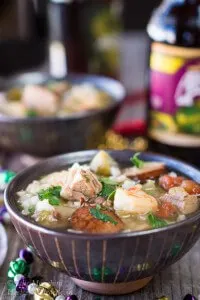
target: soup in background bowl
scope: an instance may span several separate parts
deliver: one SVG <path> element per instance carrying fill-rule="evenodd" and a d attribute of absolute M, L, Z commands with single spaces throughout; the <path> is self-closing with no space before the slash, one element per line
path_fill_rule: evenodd
<path fill-rule="evenodd" d="M 118 81 L 107 77 L 92 75 L 69 74 L 65 79 L 55 81 L 48 73 L 26 73 L 4 79 L 0 78 L 0 89 L 2 93 L 0 96 L 0 147 L 8 151 L 25 153 L 41 157 L 45 157 L 68 152 L 95 148 L 100 144 L 104 142 L 104 137 L 106 132 L 112 125 L 123 101 L 125 97 L 125 90 L 122 84 Z"/>
<path fill-rule="evenodd" d="M 136 154 L 128 151 L 86 151 L 67 154 L 49 159 L 29 168 L 16 176 L 7 189 L 5 195 L 6 206 L 16 229 L 26 244 L 30 246 L 37 255 L 54 267 L 65 272 L 82 288 L 98 293 L 109 294 L 121 294 L 131 292 L 145 286 L 154 275 L 179 259 L 192 247 L 199 237 L 198 227 L 200 222 L 199 205 L 199 193 L 200 171 L 186 164 L 167 157 L 149 153 Z"/>

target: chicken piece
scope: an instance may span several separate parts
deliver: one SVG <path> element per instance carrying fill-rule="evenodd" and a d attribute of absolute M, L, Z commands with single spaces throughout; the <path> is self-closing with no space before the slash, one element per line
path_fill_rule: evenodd
<path fill-rule="evenodd" d="M 183 187 L 174 187 L 170 189 L 169 189 L 168 193 L 167 193 L 159 199 L 162 201 L 164 201 L 169 202 L 176 206 L 181 213 L 185 214 L 189 214 L 194 212 L 198 210 L 199 206 L 199 201 L 197 196 L 195 195 L 189 195 L 185 190 Z"/>
<path fill-rule="evenodd" d="M 116 161 L 112 159 L 112 157 L 106 152 L 102 150 L 97 153 L 91 162 L 90 165 L 91 170 L 100 175 L 104 176 L 108 176 L 112 175 L 112 168 L 115 168 L 115 173 L 116 171 L 117 166 L 118 168 Z M 120 172 L 119 172 L 117 176 L 121 175 L 120 174 Z"/>
<path fill-rule="evenodd" d="M 67 179 L 61 191 L 61 195 L 64 199 L 71 200 L 82 200 L 86 201 L 91 198 L 94 198 L 102 189 L 102 185 L 98 180 L 97 176 L 89 170 L 77 165 L 76 165 L 69 169 Z"/>
<path fill-rule="evenodd" d="M 106 218 L 104 221 L 95 217 L 91 212 L 91 207 L 85 206 L 87 207 L 82 207 L 76 210 L 73 214 L 71 218 L 71 225 L 73 229 L 87 232 L 92 233 L 116 233 L 122 230 L 123 230 L 124 226 L 123 222 L 121 220 L 113 211 L 103 210 L 99 210 L 100 213 L 105 216 L 109 217 L 111 221 L 106 221 Z"/>
<path fill-rule="evenodd" d="M 161 187 L 167 191 L 171 188 L 178 186 L 180 186 L 182 183 L 184 179 L 183 177 L 179 176 L 171 176 L 167 174 L 164 175 L 159 178 L 159 184 Z"/>
<path fill-rule="evenodd" d="M 120 188 L 117 189 L 115 194 L 114 201 L 114 209 L 117 211 L 123 211 L 140 214 L 146 214 L 150 212 L 156 212 L 158 208 L 158 204 L 156 199 L 152 196 L 146 193 L 141 189 L 143 187 L 140 185 L 136 185 L 136 186 L 128 190 L 127 190 Z"/>
<path fill-rule="evenodd" d="M 35 111 L 40 115 L 45 116 L 49 116 L 55 114 L 58 109 L 58 97 L 52 92 L 46 88 L 41 86 L 34 85 L 30 85 L 25 87 L 22 95 L 22 102 L 26 107 L 28 109 Z"/>
<path fill-rule="evenodd" d="M 165 166 L 163 163 L 157 162 L 145 162 L 142 168 L 132 167 L 124 169 L 123 172 L 128 178 L 130 178 L 144 180 L 151 178 L 155 178 L 160 176 L 165 170 Z"/>

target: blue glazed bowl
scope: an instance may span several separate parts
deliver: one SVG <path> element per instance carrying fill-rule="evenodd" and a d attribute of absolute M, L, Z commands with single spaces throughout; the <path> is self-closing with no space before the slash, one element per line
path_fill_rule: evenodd
<path fill-rule="evenodd" d="M 64 79 L 74 84 L 89 83 L 108 93 L 113 100 L 109 106 L 100 110 L 94 111 L 77 113 L 73 115 L 65 117 L 55 117 L 17 118 L 6 116 L 0 116 L 0 147 L 8 151 L 17 152 L 22 152 L 36 156 L 42 157 L 46 157 L 58 154 L 85 149 L 95 149 L 101 142 L 103 144 L 105 132 L 110 128 L 125 97 L 125 90 L 121 83 L 113 79 L 107 77 L 91 75 L 81 75 L 73 74 Z M 45 83 L 51 80 L 56 80 L 44 73 L 27 73 L 4 80 L 0 79 L 0 90 L 5 90 L 12 87 L 21 86 L 28 84 L 38 84 Z"/>
<path fill-rule="evenodd" d="M 63 230 L 52 230 L 39 225 L 32 220 L 22 215 L 16 204 L 17 198 L 16 193 L 20 190 L 26 188 L 29 183 L 43 175 L 66 168 L 75 162 L 88 163 L 97 152 L 93 150 L 67 154 L 55 157 L 44 161 L 24 171 L 15 177 L 8 187 L 5 193 L 5 202 L 12 221 L 18 233 L 26 244 L 30 246 L 36 254 L 44 261 L 60 271 L 64 272 L 70 276 L 78 285 L 85 289 L 96 293 L 111 294 L 122 294 L 134 291 L 146 285 L 154 275 L 166 268 L 178 260 L 189 251 L 198 239 L 200 235 L 199 225 L 200 223 L 200 212 L 185 220 L 163 228 L 152 230 L 112 234 L 93 235 L 84 233 L 67 232 Z M 200 183 L 200 171 L 184 163 L 171 158 L 149 153 L 143 153 L 140 158 L 146 161 L 163 161 L 169 169 L 182 174 Z M 130 157 L 134 154 L 128 150 L 126 151 L 109 151 L 113 158 L 123 165 L 128 165 Z"/>

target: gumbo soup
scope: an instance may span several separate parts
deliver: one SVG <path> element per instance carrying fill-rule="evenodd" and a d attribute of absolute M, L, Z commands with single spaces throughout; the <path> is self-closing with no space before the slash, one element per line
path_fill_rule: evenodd
<path fill-rule="evenodd" d="M 185 219 L 199 209 L 200 185 L 197 183 L 168 170 L 162 162 L 144 162 L 139 158 L 139 154 L 135 154 L 128 162 L 130 166 L 125 168 L 121 166 L 106 152 L 100 150 L 88 165 L 80 165 L 76 163 L 68 169 L 52 173 L 36 180 L 29 184 L 26 189 L 18 192 L 18 203 L 23 214 L 30 217 L 38 223 L 50 228 L 62 228 L 71 231 L 75 231 L 93 233 L 115 233 L 125 231 L 134 231 L 152 229 L 167 226 Z"/>
<path fill-rule="evenodd" d="M 74 85 L 66 81 L 60 82 L 50 82 L 45 85 L 27 85 L 22 88 L 13 88 L 0 94 L 0 114 L 7 115 L 13 117 L 27 117 L 31 118 L 38 117 L 44 117 L 55 116 L 62 117 L 86 111 L 92 111 L 102 109 L 108 106 L 112 100 L 108 94 L 92 85 L 87 83 L 78 84 Z"/>

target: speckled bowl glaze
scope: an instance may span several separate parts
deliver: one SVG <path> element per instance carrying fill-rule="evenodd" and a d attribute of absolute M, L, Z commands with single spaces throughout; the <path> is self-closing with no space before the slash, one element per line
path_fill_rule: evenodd
<path fill-rule="evenodd" d="M 74 74 L 66 77 L 65 79 L 70 82 L 75 84 L 86 83 L 90 83 L 109 94 L 113 100 L 109 106 L 103 109 L 91 112 L 82 112 L 69 116 L 60 118 L 56 117 L 16 118 L 0 115 L 0 147 L 8 151 L 22 152 L 36 156 L 42 157 L 46 157 L 58 154 L 85 149 L 91 149 L 95 148 L 104 141 L 105 132 L 110 128 L 125 97 L 125 90 L 121 83 L 113 79 L 105 77 L 92 75 L 80 75 Z M 21 86 L 28 84 L 36 84 L 45 83 L 51 80 L 56 80 L 44 73 L 27 73 L 9 78 L 5 80 L 0 79 L 0 90 L 5 90 L 12 87 Z"/>
<path fill-rule="evenodd" d="M 200 236 L 199 223 L 200 225 L 200 212 L 185 220 L 170 226 L 154 230 L 131 232 L 107 235 L 94 235 L 83 233 L 68 232 L 61 230 L 52 230 L 41 226 L 21 214 L 17 206 L 17 199 L 16 192 L 27 187 L 29 183 L 43 175 L 66 168 L 75 162 L 86 163 L 90 161 L 97 151 L 93 150 L 67 154 L 55 157 L 44 161 L 34 166 L 27 169 L 18 175 L 10 184 L 5 193 L 5 202 L 12 221 L 17 231 L 25 243 L 33 249 L 34 253 L 40 257 L 41 259 L 55 268 L 67 274 L 81 287 L 92 292 L 104 294 L 122 294 L 132 292 L 145 286 L 151 279 L 154 275 L 164 269 L 178 260 L 190 250 Z M 179 172 L 195 181 L 200 182 L 200 173 L 197 169 L 182 162 L 166 157 L 155 154 L 147 153 L 142 153 L 141 158 L 146 161 L 162 161 L 172 170 Z M 114 158 L 120 163 L 124 165 L 130 165 L 129 160 L 134 152 L 128 150 L 126 151 L 109 151 Z"/>

